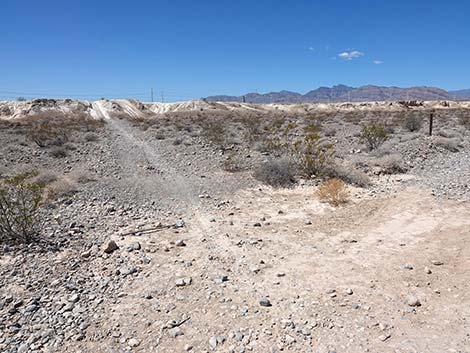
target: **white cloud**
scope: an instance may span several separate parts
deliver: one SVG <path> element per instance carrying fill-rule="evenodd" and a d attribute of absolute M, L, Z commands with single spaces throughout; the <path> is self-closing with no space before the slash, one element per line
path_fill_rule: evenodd
<path fill-rule="evenodd" d="M 313 51 L 315 51 L 314 47 L 310 46 L 308 49 L 308 50 Z"/>
<path fill-rule="evenodd" d="M 349 51 L 343 52 L 338 54 L 338 57 L 345 60 L 350 60 L 364 56 L 364 53 L 361 52 L 356 50 L 352 50 L 354 51 Z"/>
<path fill-rule="evenodd" d="M 383 64 L 383 61 L 379 60 L 374 60 L 373 63 L 377 65 Z"/>

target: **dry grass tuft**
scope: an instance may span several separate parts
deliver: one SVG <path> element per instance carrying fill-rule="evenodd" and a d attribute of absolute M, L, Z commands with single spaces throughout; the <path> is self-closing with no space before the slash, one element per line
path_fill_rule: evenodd
<path fill-rule="evenodd" d="M 319 187 L 316 193 L 321 202 L 326 202 L 332 206 L 336 207 L 344 204 L 349 201 L 349 193 L 346 188 L 346 184 L 341 180 L 335 178 L 324 182 Z"/>

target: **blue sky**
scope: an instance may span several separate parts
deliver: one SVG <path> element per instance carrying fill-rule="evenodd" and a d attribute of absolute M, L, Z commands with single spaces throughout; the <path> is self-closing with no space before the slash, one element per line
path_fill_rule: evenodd
<path fill-rule="evenodd" d="M 156 98 L 160 99 L 162 90 L 166 101 L 182 100 L 216 94 L 240 94 L 252 91 L 265 92 L 285 89 L 302 92 L 321 86 L 341 83 L 354 86 L 369 84 L 402 86 L 429 85 L 450 89 L 470 88 L 470 1 L 460 0 L 437 1 L 433 0 L 347 1 L 245 1 L 195 1 L 43 0 L 2 0 L 0 15 L 0 98 L 44 96 L 71 97 L 93 99 L 101 97 L 133 97 L 148 101 L 150 88 L 154 88 Z"/>

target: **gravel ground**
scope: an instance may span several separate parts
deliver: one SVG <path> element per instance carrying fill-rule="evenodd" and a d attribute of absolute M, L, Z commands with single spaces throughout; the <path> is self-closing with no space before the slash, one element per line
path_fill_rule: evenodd
<path fill-rule="evenodd" d="M 420 352 L 465 351 L 469 348 L 468 245 L 468 186 L 470 168 L 468 136 L 453 118 L 438 126 L 435 137 L 426 137 L 426 126 L 412 133 L 398 126 L 379 150 L 370 152 L 357 141 L 362 121 L 343 120 L 341 112 L 322 125 L 326 140 L 336 143 L 338 161 L 347 162 L 366 173 L 373 183 L 367 189 L 349 185 L 350 204 L 336 209 L 316 200 L 317 181 L 300 180 L 294 188 L 273 190 L 253 179 L 250 169 L 273 156 L 244 143 L 237 124 L 231 125 L 234 142 L 222 149 L 210 143 L 197 129 L 174 128 L 163 121 L 148 127 L 145 122 L 125 119 L 109 119 L 103 128 L 71 132 L 65 157 L 53 157 L 53 148 L 38 148 L 19 127 L 0 129 L 0 175 L 7 175 L 34 168 L 54 180 L 49 183 L 59 194 L 44 210 L 43 241 L 31 245 L 3 244 L 0 251 L 0 352 L 170 352 L 179 351 L 280 352 Z M 247 169 L 233 174 L 223 170 L 224 163 L 234 152 Z M 398 154 L 402 171 L 388 174 L 381 157 Z"/>

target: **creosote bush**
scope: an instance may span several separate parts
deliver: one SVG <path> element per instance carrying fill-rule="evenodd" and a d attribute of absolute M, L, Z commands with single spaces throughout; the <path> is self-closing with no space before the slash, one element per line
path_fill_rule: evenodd
<path fill-rule="evenodd" d="M 367 145 L 370 150 L 374 150 L 383 144 L 387 140 L 388 136 L 385 126 L 381 123 L 377 122 L 372 122 L 363 126 L 361 132 L 359 142 Z"/>
<path fill-rule="evenodd" d="M 346 188 L 345 183 L 341 180 L 335 178 L 326 181 L 320 185 L 316 193 L 320 201 L 329 203 L 331 205 L 336 207 L 346 203 L 349 201 L 349 194 Z"/>
<path fill-rule="evenodd" d="M 414 113 L 410 113 L 406 115 L 403 123 L 403 127 L 407 130 L 411 132 L 419 131 L 421 129 L 422 125 L 422 119 Z"/>
<path fill-rule="evenodd" d="M 34 241 L 39 229 L 39 209 L 42 201 L 43 187 L 41 184 L 30 181 L 37 174 L 31 173 L 29 174 L 24 174 L 6 179 L 0 184 L 0 241 L 5 242 L 9 241 L 30 243 Z"/>
<path fill-rule="evenodd" d="M 295 182 L 295 172 L 293 164 L 291 160 L 285 157 L 284 158 L 274 159 L 264 163 L 254 170 L 254 177 L 258 180 L 265 184 L 269 185 L 276 188 L 288 187 L 292 186 Z"/>
<path fill-rule="evenodd" d="M 316 131 L 308 130 L 303 138 L 296 141 L 291 147 L 294 158 L 302 175 L 309 178 L 313 176 L 320 176 L 324 175 L 326 166 L 332 163 L 335 153 L 333 144 L 323 144 L 320 140 L 320 136 Z"/>

